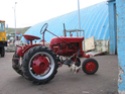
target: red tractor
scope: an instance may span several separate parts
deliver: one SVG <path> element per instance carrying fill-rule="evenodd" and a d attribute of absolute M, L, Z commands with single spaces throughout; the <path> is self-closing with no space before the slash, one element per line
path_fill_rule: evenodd
<path fill-rule="evenodd" d="M 30 41 L 30 43 L 26 45 L 22 46 L 17 46 L 14 54 L 12 60 L 12 66 L 14 70 L 25 78 L 37 84 L 43 84 L 47 83 L 54 78 L 54 77 L 57 72 L 59 67 L 64 64 L 71 68 L 72 71 L 77 72 L 81 69 L 87 74 L 91 75 L 97 72 L 99 66 L 97 61 L 89 56 L 90 55 L 86 55 L 82 49 L 82 41 L 85 39 L 82 37 L 59 37 L 54 34 L 47 29 L 48 28 L 48 24 L 46 22 L 42 27 L 40 31 L 42 35 L 42 43 L 40 44 L 33 44 L 33 40 L 37 39 L 41 39 L 40 38 L 35 36 L 29 35 L 24 35 L 24 37 L 25 39 Z M 49 47 L 47 47 L 45 42 L 44 37 L 46 31 L 56 36 L 56 38 L 53 38 L 51 41 L 49 45 Z M 80 58 L 86 58 L 88 59 L 84 60 L 82 64 Z"/>

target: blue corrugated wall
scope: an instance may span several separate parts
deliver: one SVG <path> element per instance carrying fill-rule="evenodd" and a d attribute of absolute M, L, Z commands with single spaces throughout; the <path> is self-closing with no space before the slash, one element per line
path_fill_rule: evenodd
<path fill-rule="evenodd" d="M 96 40 L 109 40 L 109 24 L 108 7 L 107 2 L 103 2 L 98 4 L 97 4 L 80 10 L 81 18 L 81 29 L 83 29 L 85 34 L 86 35 L 81 35 L 84 36 L 86 38 L 88 38 L 92 36 L 94 36 Z M 42 26 L 44 23 L 48 23 L 49 24 L 49 28 L 48 29 L 59 36 L 63 36 L 63 24 L 64 22 L 67 30 L 70 29 L 78 29 L 79 25 L 78 24 L 78 13 L 77 11 L 73 11 L 73 12 L 57 17 L 51 19 L 37 24 L 33 26 L 29 29 L 27 31 L 25 34 L 29 34 L 34 35 L 41 37 L 42 37 L 40 33 L 40 30 Z M 47 33 L 46 36 L 46 41 L 48 41 L 49 42 L 53 36 L 52 35 Z"/>
<path fill-rule="evenodd" d="M 118 84 L 118 88 L 119 94 L 125 94 L 125 0 L 116 0 L 116 4 L 117 16 L 117 34 L 118 32 L 117 36 L 118 48 L 118 55 L 119 69 L 119 75 Z"/>
<path fill-rule="evenodd" d="M 117 30 L 116 21 L 116 5 L 115 1 L 111 0 L 113 1 L 109 1 L 109 29 L 110 41 L 110 45 L 109 50 L 110 48 L 110 54 L 115 54 L 117 50 L 117 42 L 116 37 L 117 39 L 116 35 L 117 37 L 116 28 Z"/>

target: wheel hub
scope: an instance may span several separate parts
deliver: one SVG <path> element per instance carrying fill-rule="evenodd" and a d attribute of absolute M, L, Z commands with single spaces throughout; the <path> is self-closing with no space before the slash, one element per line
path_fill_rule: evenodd
<path fill-rule="evenodd" d="M 96 65 L 92 62 L 90 62 L 86 64 L 86 69 L 88 72 L 92 72 L 95 71 L 96 67 Z"/>
<path fill-rule="evenodd" d="M 35 73 L 35 74 L 39 75 L 45 73 L 48 68 L 49 68 L 49 64 L 48 59 L 44 56 L 39 56 L 41 55 L 38 56 L 34 59 L 32 64 L 32 68 Z"/>

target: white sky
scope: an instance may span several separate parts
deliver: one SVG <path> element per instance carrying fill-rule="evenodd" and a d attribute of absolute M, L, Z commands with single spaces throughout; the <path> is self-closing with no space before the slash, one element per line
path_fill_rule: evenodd
<path fill-rule="evenodd" d="M 5 20 L 9 27 L 13 27 L 15 26 L 14 17 L 14 10 L 15 2 L 17 2 L 16 7 L 16 27 L 24 27 L 31 26 L 40 22 L 45 21 L 54 17 L 55 17 L 71 12 L 75 10 L 78 10 L 77 3 L 78 0 L 0 0 L 0 20 Z M 94 4 L 105 1 L 107 0 L 79 0 L 80 2 L 80 8 L 82 8 L 93 5 Z"/>

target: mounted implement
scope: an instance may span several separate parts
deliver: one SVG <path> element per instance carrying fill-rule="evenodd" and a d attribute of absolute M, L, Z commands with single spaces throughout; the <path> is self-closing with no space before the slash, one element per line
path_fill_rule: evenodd
<path fill-rule="evenodd" d="M 33 44 L 33 40 L 37 39 L 41 39 L 40 38 L 35 36 L 29 35 L 24 35 L 25 39 L 29 40 L 30 42 L 30 44 L 23 46 L 17 46 L 17 48 L 13 57 L 12 62 L 13 60 L 12 66 L 15 71 L 19 74 L 23 76 L 27 79 L 35 83 L 40 84 L 44 84 L 48 82 L 53 79 L 58 70 L 59 67 L 65 64 L 66 65 L 71 68 L 71 70 L 77 73 L 80 69 L 81 68 L 87 74 L 91 74 L 89 75 L 96 73 L 96 70 L 97 72 L 99 66 L 97 61 L 94 59 L 90 58 L 90 56 L 85 54 L 83 50 L 82 49 L 82 41 L 85 39 L 82 37 L 59 37 L 47 29 L 48 28 L 48 24 L 46 22 L 42 27 L 40 31 L 42 35 L 42 44 Z M 47 32 L 48 32 L 56 36 L 56 37 L 51 40 L 48 48 L 46 45 L 44 37 L 46 31 Z M 88 58 L 85 60 L 82 64 L 80 58 Z"/>

